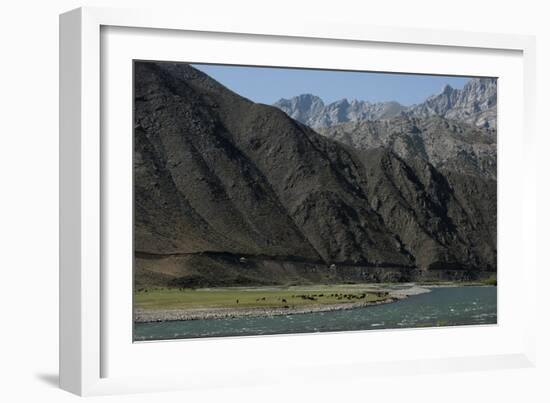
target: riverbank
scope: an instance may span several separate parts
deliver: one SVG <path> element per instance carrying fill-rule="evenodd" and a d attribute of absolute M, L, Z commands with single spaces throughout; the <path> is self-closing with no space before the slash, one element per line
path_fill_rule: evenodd
<path fill-rule="evenodd" d="M 240 317 L 212 320 L 182 320 L 134 323 L 134 341 L 138 342 L 142 341 L 239 336 L 333 332 L 368 330 L 417 328 L 470 325 L 485 325 L 497 323 L 497 287 L 477 286 L 455 286 L 453 287 L 436 287 L 423 294 L 402 299 L 401 301 L 351 309 L 339 309 L 328 312 L 316 312 L 293 315 L 285 314 L 270 316 Z"/>
<path fill-rule="evenodd" d="M 182 293 L 174 295 L 166 307 L 160 308 L 161 304 L 157 303 L 157 307 L 148 307 L 144 302 L 145 298 L 141 298 L 134 311 L 134 319 L 137 323 L 237 318 L 246 317 L 266 317 L 346 310 L 362 308 L 375 305 L 388 304 L 411 296 L 430 292 L 429 288 L 412 284 L 386 285 L 361 284 L 357 285 L 312 287 L 296 287 L 281 289 L 272 287 L 247 289 L 242 288 L 218 290 L 207 290 L 209 299 L 218 300 L 228 292 L 233 292 L 240 299 L 231 299 L 231 306 L 194 306 L 193 301 L 205 296 L 204 291 L 194 291 L 192 295 Z M 180 302 L 187 297 L 186 306 L 170 307 L 178 304 L 178 297 Z M 147 295 L 148 299 L 154 299 L 154 295 Z M 244 297 L 256 302 L 248 302 Z M 247 306 L 236 306 L 240 303 Z"/>

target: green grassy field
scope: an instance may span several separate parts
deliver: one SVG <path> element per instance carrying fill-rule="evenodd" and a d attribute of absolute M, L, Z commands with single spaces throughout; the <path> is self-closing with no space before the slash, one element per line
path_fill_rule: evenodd
<path fill-rule="evenodd" d="M 497 286 L 497 279 L 496 275 L 484 279 L 468 281 L 456 281 L 434 280 L 430 281 L 430 280 L 419 281 L 415 283 L 422 286 L 452 286 L 456 285 L 465 286 Z"/>
<path fill-rule="evenodd" d="M 224 288 L 198 289 L 194 290 L 161 288 L 135 291 L 135 307 L 146 310 L 169 309 L 214 308 L 214 307 L 237 308 L 265 307 L 269 308 L 282 307 L 299 307 L 315 305 L 366 302 L 372 302 L 386 299 L 389 295 L 385 292 L 379 292 L 363 285 L 332 285 L 328 286 L 300 286 L 284 288 L 270 287 L 242 288 Z"/>

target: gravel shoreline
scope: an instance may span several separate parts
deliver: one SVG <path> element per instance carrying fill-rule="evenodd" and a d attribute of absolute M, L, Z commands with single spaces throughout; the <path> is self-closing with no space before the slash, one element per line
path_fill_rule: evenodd
<path fill-rule="evenodd" d="M 198 320 L 211 319 L 221 319 L 245 317 L 269 317 L 283 315 L 290 315 L 320 312 L 328 312 L 340 310 L 346 310 L 391 303 L 410 296 L 430 292 L 429 288 L 421 287 L 415 285 L 410 288 L 396 290 L 388 289 L 389 297 L 383 300 L 372 302 L 361 302 L 318 305 L 314 305 L 302 307 L 291 307 L 287 308 L 279 307 L 229 308 L 204 308 L 149 310 L 134 309 L 134 321 L 138 323 L 176 321 Z"/>

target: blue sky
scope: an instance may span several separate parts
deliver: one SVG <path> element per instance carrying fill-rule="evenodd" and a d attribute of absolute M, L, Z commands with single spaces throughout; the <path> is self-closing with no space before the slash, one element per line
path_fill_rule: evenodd
<path fill-rule="evenodd" d="M 203 71 L 233 91 L 256 102 L 271 104 L 282 98 L 288 98 L 305 93 L 309 93 L 319 96 L 326 104 L 343 98 L 373 101 L 397 101 L 406 106 L 422 102 L 429 96 L 440 92 L 444 85 L 448 84 L 455 88 L 462 88 L 469 78 L 463 77 L 359 72 L 351 72 L 316 70 L 233 66 L 205 65 L 192 64 L 193 66 Z"/>

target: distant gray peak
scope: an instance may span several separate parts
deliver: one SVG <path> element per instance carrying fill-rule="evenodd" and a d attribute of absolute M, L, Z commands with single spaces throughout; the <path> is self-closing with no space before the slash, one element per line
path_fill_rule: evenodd
<path fill-rule="evenodd" d="M 323 100 L 319 97 L 315 95 L 311 94 L 303 94 L 297 97 L 301 100 L 308 101 L 313 101 L 318 102 L 316 101 L 323 103 Z"/>
<path fill-rule="evenodd" d="M 441 94 L 445 94 L 447 95 L 451 94 L 454 90 L 455 89 L 448 84 L 445 84 L 441 91 Z"/>
<path fill-rule="evenodd" d="M 345 106 L 350 105 L 346 97 L 342 99 L 337 101 L 331 104 L 334 104 L 332 105 Z M 357 102 L 353 103 L 356 104 L 357 104 Z"/>
<path fill-rule="evenodd" d="M 282 99 L 273 104 L 291 117 L 313 128 L 317 129 L 343 123 L 357 121 L 386 119 L 402 115 L 414 116 L 423 118 L 433 116 L 438 116 L 453 120 L 457 120 L 480 127 L 496 128 L 496 109 L 497 87 L 495 78 L 474 78 L 467 82 L 463 89 L 456 89 L 446 84 L 439 93 L 429 97 L 422 103 L 406 107 L 394 101 L 384 102 L 371 102 L 354 99 L 350 101 L 345 98 L 326 105 L 320 97 L 310 94 L 304 94 L 288 99 Z"/>
<path fill-rule="evenodd" d="M 431 96 L 424 102 L 420 104 L 411 106 L 406 113 L 411 116 L 424 117 L 439 116 L 451 120 L 459 121 L 479 127 L 496 128 L 497 122 L 497 112 L 496 108 L 497 100 L 497 80 L 494 78 L 475 78 L 470 80 L 464 85 L 463 89 L 454 89 L 448 85 L 444 87 L 441 93 Z"/>
<path fill-rule="evenodd" d="M 310 94 L 303 94 L 292 98 L 279 100 L 274 105 L 285 112 L 291 117 L 311 127 L 316 128 L 327 127 L 332 125 L 351 121 L 372 120 L 386 118 L 399 115 L 407 108 L 395 101 L 385 102 L 373 102 L 355 99 L 350 100 L 345 98 L 326 104 L 317 96 Z"/>

